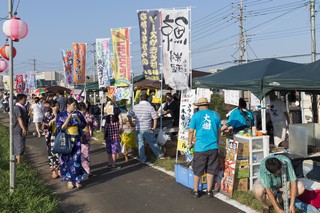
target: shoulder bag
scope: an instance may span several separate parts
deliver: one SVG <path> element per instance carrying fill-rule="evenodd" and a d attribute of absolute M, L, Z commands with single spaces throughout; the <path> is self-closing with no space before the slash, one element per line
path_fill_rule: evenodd
<path fill-rule="evenodd" d="M 73 144 L 70 139 L 70 136 L 64 131 L 59 131 L 54 141 L 54 145 L 52 149 L 53 154 L 54 153 L 61 154 L 69 154 L 71 153 L 73 148 Z"/>

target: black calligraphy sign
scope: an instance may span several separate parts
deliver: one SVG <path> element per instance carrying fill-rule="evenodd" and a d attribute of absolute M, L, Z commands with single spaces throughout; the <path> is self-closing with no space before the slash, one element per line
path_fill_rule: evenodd
<path fill-rule="evenodd" d="M 189 19 L 189 14 L 188 10 L 161 10 L 161 29 L 163 53 L 163 70 L 165 81 L 170 87 L 174 89 L 181 90 L 188 88 L 188 78 L 190 70 L 190 58 Z"/>
<path fill-rule="evenodd" d="M 160 15 L 159 11 L 140 11 L 138 13 L 139 25 L 140 29 L 141 49 L 141 57 L 144 73 L 145 78 L 149 80 L 160 80 L 159 75 L 160 52 L 159 48 L 160 44 L 159 45 L 160 37 Z"/>

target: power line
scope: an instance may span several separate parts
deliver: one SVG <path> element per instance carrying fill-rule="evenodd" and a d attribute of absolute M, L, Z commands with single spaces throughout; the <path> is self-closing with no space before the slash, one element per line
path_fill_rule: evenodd
<path fill-rule="evenodd" d="M 194 21 L 193 24 L 195 24 L 201 21 L 210 17 L 214 14 L 215 14 L 220 11 L 220 12 L 229 7 L 233 5 L 235 3 L 231 3 L 227 5 L 222 8 L 219 9 L 207 15 L 206 16 Z"/>

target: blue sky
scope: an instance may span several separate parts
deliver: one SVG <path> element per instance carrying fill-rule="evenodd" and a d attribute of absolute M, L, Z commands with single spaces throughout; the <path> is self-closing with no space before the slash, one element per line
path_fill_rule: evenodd
<path fill-rule="evenodd" d="M 33 59 L 36 58 L 36 71 L 62 70 L 61 49 L 70 49 L 73 42 L 89 43 L 94 42 L 96 38 L 110 37 L 110 28 L 131 27 L 131 47 L 133 72 L 142 73 L 139 52 L 139 32 L 137 14 L 137 10 L 167 8 L 183 8 L 191 6 L 192 51 L 192 67 L 204 71 L 214 68 L 223 68 L 234 65 L 236 63 L 226 63 L 240 58 L 237 49 L 237 45 L 239 38 L 239 21 L 237 21 L 239 1 L 221 0 L 132 0 L 117 1 L 97 0 L 56 0 L 52 1 L 40 0 L 20 0 L 17 16 L 29 24 L 29 33 L 27 37 L 19 42 L 14 44 L 17 50 L 17 55 L 14 59 L 14 73 L 22 73 L 33 70 Z M 306 54 L 311 53 L 311 42 L 309 6 L 302 7 L 307 0 L 243 0 L 245 19 L 242 26 L 247 30 L 248 46 L 248 59 L 255 59 Z M 0 0 L 0 18 L 7 17 L 8 0 Z M 299 62 L 311 62 L 311 56 L 303 57 L 282 58 L 285 60 Z M 0 32 L 0 46 L 5 43 L 5 35 Z M 14 0 L 14 10 L 15 12 L 19 0 Z M 316 15 L 316 29 L 320 26 L 317 22 L 320 16 Z M 320 8 L 317 0 L 316 0 L 316 9 Z"/>

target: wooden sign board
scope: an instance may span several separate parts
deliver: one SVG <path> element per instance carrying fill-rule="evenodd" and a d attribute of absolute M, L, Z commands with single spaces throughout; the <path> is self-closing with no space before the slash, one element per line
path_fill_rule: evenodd
<path fill-rule="evenodd" d="M 221 181 L 220 190 L 223 194 L 230 196 L 232 196 L 234 183 L 235 173 L 236 163 L 237 159 L 238 147 L 238 142 L 227 138 L 226 143 L 226 151 L 224 165 L 224 169 L 223 176 Z"/>

